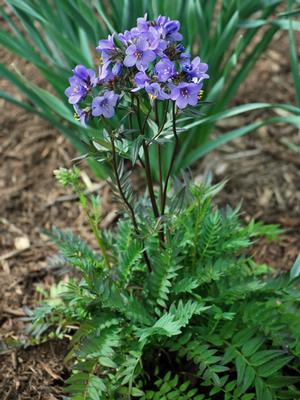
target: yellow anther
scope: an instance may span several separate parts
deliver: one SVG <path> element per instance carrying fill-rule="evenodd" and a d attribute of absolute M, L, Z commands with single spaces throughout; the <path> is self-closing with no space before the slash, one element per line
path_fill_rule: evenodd
<path fill-rule="evenodd" d="M 149 96 L 152 101 L 153 101 L 158 97 L 153 95 L 154 94 L 148 93 Z"/>
<path fill-rule="evenodd" d="M 142 58 L 142 53 L 138 51 L 137 50 L 134 54 L 134 55 L 138 60 Z"/>
<path fill-rule="evenodd" d="M 198 95 L 198 99 L 199 101 L 203 99 L 204 93 L 203 89 L 202 91 L 201 89 Z"/>

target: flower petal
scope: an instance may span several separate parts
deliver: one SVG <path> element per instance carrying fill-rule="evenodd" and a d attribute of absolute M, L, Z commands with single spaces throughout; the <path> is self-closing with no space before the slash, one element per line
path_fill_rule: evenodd
<path fill-rule="evenodd" d="M 124 60 L 123 64 L 127 67 L 131 67 L 135 65 L 137 60 L 135 59 L 137 58 L 132 55 L 127 55 Z"/>

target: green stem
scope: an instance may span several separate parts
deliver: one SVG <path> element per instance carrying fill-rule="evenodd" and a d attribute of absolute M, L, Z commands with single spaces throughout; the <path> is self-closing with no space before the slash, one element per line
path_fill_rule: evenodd
<path fill-rule="evenodd" d="M 139 235 L 139 230 L 138 225 L 133 208 L 126 197 L 124 192 L 122 186 L 119 176 L 118 171 L 115 146 L 114 139 L 111 134 L 112 154 L 112 160 L 114 173 L 118 189 L 124 203 L 127 208 L 129 216 L 130 217 L 135 230 L 136 234 Z M 149 272 L 153 271 L 152 270 L 151 264 L 147 253 L 146 250 L 143 250 L 143 257 L 146 264 Z"/>
<path fill-rule="evenodd" d="M 156 202 L 155 195 L 153 187 L 153 183 L 151 173 L 150 162 L 149 151 L 145 138 L 143 138 L 142 147 L 143 147 L 144 155 L 145 161 L 144 159 L 146 177 L 149 194 L 152 207 L 154 216 L 157 220 L 159 217 L 159 213 L 158 208 Z M 137 114 L 138 124 L 140 129 L 140 133 L 143 137 L 145 134 L 145 127 L 146 123 L 145 123 L 150 114 L 150 112 L 148 112 L 148 113 L 145 120 L 143 124 L 142 123 L 140 115 L 140 104 L 138 96 L 137 98 Z"/>
<path fill-rule="evenodd" d="M 159 143 L 157 146 L 158 156 L 158 160 L 159 178 L 160 196 L 160 209 L 162 213 L 163 205 L 163 179 L 162 170 L 161 153 L 161 146 Z"/>
<path fill-rule="evenodd" d="M 107 268 L 110 269 L 111 267 L 108 255 L 106 249 L 105 244 L 99 232 L 97 225 L 94 220 L 89 214 L 88 216 L 88 220 L 91 227 L 96 238 L 97 242 L 99 246 L 103 257 Z"/>
<path fill-rule="evenodd" d="M 161 146 L 158 142 L 157 146 L 158 160 L 159 181 L 160 195 L 160 211 L 162 211 L 163 197 L 163 180 L 162 169 L 161 150 Z M 160 128 L 159 114 L 158 109 L 158 104 L 156 99 L 155 104 L 155 120 L 157 125 L 159 129 L 159 131 L 162 130 L 165 123 L 165 118 L 163 121 L 162 127 Z"/>
<path fill-rule="evenodd" d="M 169 104 L 169 100 L 167 100 L 164 112 L 163 121 L 160 128 L 159 129 L 158 133 L 148 142 L 148 146 L 149 145 L 155 141 L 159 136 L 163 130 L 164 127 L 166 122 L 168 109 Z"/>
<path fill-rule="evenodd" d="M 87 200 L 87 196 L 85 195 L 84 191 L 79 188 L 77 190 L 77 194 L 80 200 L 80 203 L 88 219 L 88 222 L 93 232 L 98 244 L 105 262 L 107 268 L 110 269 L 111 267 L 110 263 L 105 244 L 102 238 L 95 220 L 90 214 L 88 210 Z"/>
<path fill-rule="evenodd" d="M 175 143 L 173 152 L 168 171 L 166 176 L 163 194 L 162 206 L 161 215 L 164 215 L 166 203 L 167 196 L 167 192 L 168 184 L 169 180 L 179 147 L 179 141 L 176 129 L 176 109 L 175 102 L 173 102 L 172 107 L 172 124 L 173 132 L 175 140 Z"/>

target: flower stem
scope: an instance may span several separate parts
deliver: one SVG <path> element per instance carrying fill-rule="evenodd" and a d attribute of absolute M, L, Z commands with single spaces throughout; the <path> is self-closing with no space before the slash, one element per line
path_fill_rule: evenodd
<path fill-rule="evenodd" d="M 116 155 L 116 151 L 115 146 L 114 139 L 111 134 L 112 156 L 112 161 L 114 173 L 118 189 L 124 203 L 127 209 L 128 213 L 130 217 L 135 230 L 136 234 L 139 235 L 139 229 L 138 225 L 133 208 L 126 197 L 125 193 L 124 193 L 118 172 L 117 162 Z M 143 257 L 146 264 L 149 272 L 153 271 L 152 270 L 151 264 L 147 253 L 145 249 L 143 251 Z"/>
<path fill-rule="evenodd" d="M 158 164 L 159 178 L 160 198 L 160 211 L 162 211 L 163 197 L 163 180 L 162 169 L 161 150 L 161 146 L 158 142 L 157 146 Z M 160 125 L 158 108 L 158 104 L 156 99 L 155 104 L 155 118 L 158 128 L 160 132 L 162 130 L 165 123 L 165 118 L 163 119 L 163 123 L 161 128 Z"/>
<path fill-rule="evenodd" d="M 82 207 L 87 217 L 90 226 L 96 239 L 105 263 L 107 268 L 110 269 L 111 267 L 110 263 L 105 244 L 101 235 L 98 228 L 97 221 L 90 213 L 88 209 L 87 202 L 87 198 L 83 191 L 79 188 L 77 188 L 77 194 L 80 200 L 79 200 Z"/>
<path fill-rule="evenodd" d="M 176 129 L 176 109 L 175 102 L 173 102 L 172 107 L 172 127 L 175 140 L 175 143 L 173 152 L 168 171 L 166 176 L 163 194 L 162 207 L 161 214 L 164 215 L 166 203 L 168 183 L 176 157 L 178 150 L 179 145 L 179 141 Z"/>
<path fill-rule="evenodd" d="M 97 225 L 92 217 L 88 215 L 88 217 L 89 223 L 92 229 L 98 244 L 100 249 L 106 265 L 109 270 L 111 267 L 108 255 L 106 249 L 105 244 L 99 232 Z"/>
<path fill-rule="evenodd" d="M 150 162 L 149 151 L 145 138 L 143 138 L 142 147 L 143 147 L 144 155 L 145 161 L 144 159 L 146 177 L 149 194 L 152 207 L 154 216 L 157 220 L 160 217 L 157 205 L 154 191 L 153 187 L 153 183 L 151 173 Z M 140 113 L 140 104 L 138 96 L 137 99 L 137 116 L 138 124 L 140 129 L 140 133 L 143 137 L 145 134 L 145 124 L 146 126 L 145 120 L 143 124 L 142 123 Z M 147 119 L 150 114 L 150 112 L 149 111 L 145 119 Z"/>

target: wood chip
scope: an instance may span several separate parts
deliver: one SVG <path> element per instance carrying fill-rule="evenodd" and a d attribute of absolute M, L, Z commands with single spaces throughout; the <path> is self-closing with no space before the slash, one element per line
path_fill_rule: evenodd
<path fill-rule="evenodd" d="M 2 312 L 8 314 L 18 317 L 23 317 L 27 316 L 27 315 L 23 309 L 12 309 L 8 307 L 6 307 L 2 309 Z"/>
<path fill-rule="evenodd" d="M 29 248 L 30 246 L 30 242 L 28 237 L 26 236 L 22 236 L 20 237 L 16 237 L 14 240 L 14 245 L 17 251 L 18 250 L 24 250 Z"/>
<path fill-rule="evenodd" d="M 0 257 L 0 262 L 1 262 L 5 260 L 12 258 L 19 255 L 20 254 L 25 251 L 29 249 L 27 248 L 25 249 L 19 250 L 15 250 L 8 252 L 5 254 L 1 256 Z"/>
<path fill-rule="evenodd" d="M 63 379 L 57 374 L 53 372 L 47 364 L 40 362 L 41 365 L 44 370 L 55 380 L 59 380 L 63 381 Z"/>

